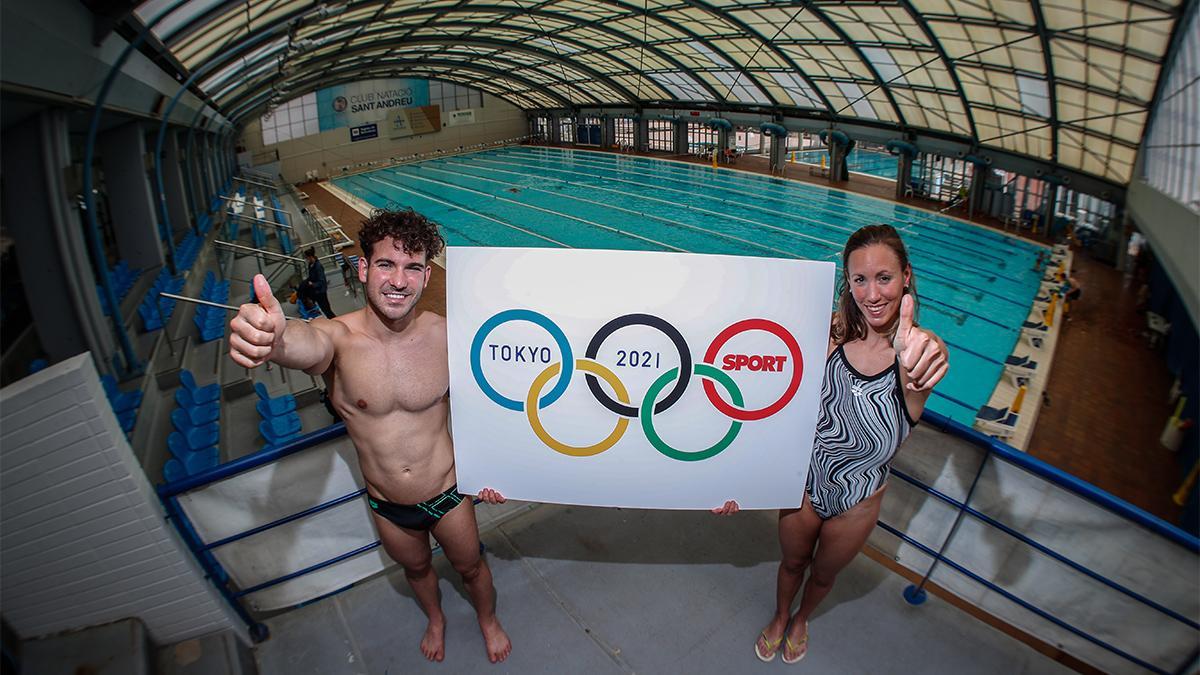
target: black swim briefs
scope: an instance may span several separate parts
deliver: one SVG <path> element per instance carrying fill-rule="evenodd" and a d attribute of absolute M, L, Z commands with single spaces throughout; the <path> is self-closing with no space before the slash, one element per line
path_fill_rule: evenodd
<path fill-rule="evenodd" d="M 430 529 L 447 513 L 458 505 L 464 498 L 457 490 L 457 483 L 443 492 L 428 500 L 412 505 L 398 504 L 368 496 L 368 502 L 372 510 L 399 527 L 412 530 L 425 531 Z"/>

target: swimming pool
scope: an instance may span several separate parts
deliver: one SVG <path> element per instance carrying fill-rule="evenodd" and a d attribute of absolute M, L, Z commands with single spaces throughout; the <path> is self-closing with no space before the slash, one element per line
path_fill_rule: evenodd
<path fill-rule="evenodd" d="M 897 160 L 895 156 L 885 153 L 853 149 L 847 157 L 847 166 L 849 171 L 895 180 L 898 172 Z M 823 156 L 828 167 L 829 159 L 827 149 L 810 149 L 795 152 L 795 161 L 819 165 Z M 920 172 L 914 169 L 915 175 Z"/>
<path fill-rule="evenodd" d="M 931 397 L 929 407 L 970 426 L 979 406 L 987 402 L 1018 337 L 1041 278 L 1033 269 L 1039 245 L 919 209 L 809 184 L 679 162 L 598 152 L 535 147 L 513 147 L 398 166 L 334 180 L 335 185 L 378 207 L 410 206 L 440 223 L 450 245 L 578 247 L 693 252 L 826 260 L 840 264 L 840 251 L 849 235 L 863 225 L 885 222 L 898 227 L 907 243 L 918 282 L 921 324 L 937 332 L 950 347 L 953 368 Z"/>

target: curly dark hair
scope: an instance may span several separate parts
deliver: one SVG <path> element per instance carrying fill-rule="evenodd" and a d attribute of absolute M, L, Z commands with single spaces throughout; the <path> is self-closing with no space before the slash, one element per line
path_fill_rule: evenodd
<path fill-rule="evenodd" d="M 410 208 L 396 210 L 376 209 L 363 224 L 359 234 L 360 245 L 366 259 L 370 261 L 374 244 L 389 236 L 402 245 L 404 252 L 410 254 L 425 252 L 427 261 L 439 255 L 446 244 L 437 224 Z"/>

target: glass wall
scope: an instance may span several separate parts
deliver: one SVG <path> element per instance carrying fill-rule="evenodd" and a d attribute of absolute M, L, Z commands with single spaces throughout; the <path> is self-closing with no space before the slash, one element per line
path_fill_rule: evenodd
<path fill-rule="evenodd" d="M 1182 42 L 1163 84 L 1160 98 L 1143 148 L 1145 153 L 1141 163 L 1142 175 L 1146 182 L 1195 211 L 1200 212 L 1200 90 L 1200 23 L 1200 12 L 1192 11 L 1191 26 L 1183 35 Z"/>
<path fill-rule="evenodd" d="M 913 196 L 930 199 L 947 203 L 961 198 L 970 185 L 974 165 L 965 161 L 932 153 L 919 153 L 914 159 L 910 183 Z"/>
<path fill-rule="evenodd" d="M 635 136 L 636 122 L 631 118 L 616 118 L 614 121 L 614 143 L 623 148 L 628 147 L 632 148 L 635 144 Z"/>
<path fill-rule="evenodd" d="M 719 132 L 715 129 L 709 127 L 705 124 L 696 122 L 687 122 L 687 130 L 688 146 L 686 150 L 687 154 L 703 154 L 711 150 L 716 147 L 719 141 Z"/>
<path fill-rule="evenodd" d="M 597 117 L 586 117 L 580 118 L 577 128 L 576 142 L 580 145 L 599 146 L 601 143 L 601 120 Z"/>
<path fill-rule="evenodd" d="M 575 118 L 571 117 L 563 117 L 559 119 L 560 142 L 565 143 L 573 143 L 576 141 L 575 130 Z"/>
<path fill-rule="evenodd" d="M 549 140 L 550 121 L 548 117 L 544 116 L 538 116 L 531 119 L 531 132 L 535 140 L 544 141 Z"/>
<path fill-rule="evenodd" d="M 674 122 L 670 120 L 648 120 L 648 149 L 652 151 L 671 152 L 675 152 L 674 143 Z"/>

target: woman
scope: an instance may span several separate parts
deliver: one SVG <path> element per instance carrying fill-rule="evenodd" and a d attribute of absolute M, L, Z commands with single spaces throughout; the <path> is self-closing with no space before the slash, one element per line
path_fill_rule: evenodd
<path fill-rule="evenodd" d="M 837 309 L 833 317 L 816 432 L 807 485 L 801 508 L 779 512 L 779 532 L 782 555 L 777 577 L 776 612 L 755 643 L 755 654 L 761 661 L 771 661 L 781 649 L 785 663 L 799 662 L 808 650 L 808 619 L 831 590 L 837 575 L 859 552 L 876 524 L 892 457 L 921 414 L 933 386 L 945 376 L 948 366 L 946 347 L 933 333 L 915 326 L 916 284 L 906 250 L 895 229 L 887 225 L 865 226 L 850 237 L 843 253 L 843 271 Z M 791 607 L 808 571 L 799 609 L 792 615 Z M 727 515 L 739 509 L 733 501 L 713 512 Z"/>

